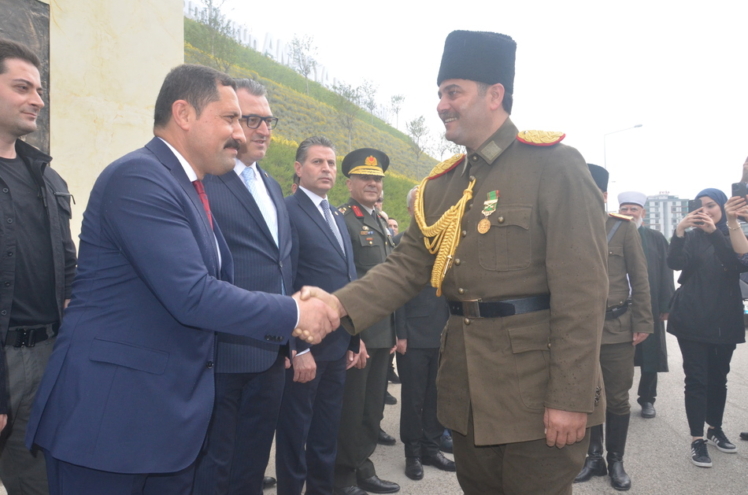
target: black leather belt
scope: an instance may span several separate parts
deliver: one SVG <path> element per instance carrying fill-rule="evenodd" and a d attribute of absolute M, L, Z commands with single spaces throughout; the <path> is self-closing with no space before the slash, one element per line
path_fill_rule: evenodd
<path fill-rule="evenodd" d="M 44 325 L 23 327 L 10 327 L 5 340 L 5 346 L 12 346 L 17 348 L 24 347 L 33 347 L 38 343 L 46 340 L 57 335 L 60 324 L 58 323 Z"/>
<path fill-rule="evenodd" d="M 470 318 L 489 318 L 504 317 L 544 310 L 550 308 L 550 294 L 535 296 L 525 298 L 499 301 L 449 301 L 450 314 L 458 316 L 462 316 Z"/>
<path fill-rule="evenodd" d="M 629 303 L 623 305 L 607 309 L 605 316 L 605 320 L 612 320 L 616 319 L 625 314 L 628 309 Z"/>

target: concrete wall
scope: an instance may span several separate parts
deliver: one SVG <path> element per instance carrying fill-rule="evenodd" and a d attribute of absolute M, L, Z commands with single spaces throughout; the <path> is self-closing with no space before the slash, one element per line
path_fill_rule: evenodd
<path fill-rule="evenodd" d="M 50 0 L 50 7 L 50 152 L 54 159 L 53 166 L 66 180 L 75 199 L 72 228 L 74 238 L 77 242 L 82 216 L 95 180 L 106 165 L 124 154 L 142 146 L 152 138 L 153 109 L 158 91 L 167 72 L 184 61 L 183 0 L 129 0 L 125 2 L 93 0 Z"/>

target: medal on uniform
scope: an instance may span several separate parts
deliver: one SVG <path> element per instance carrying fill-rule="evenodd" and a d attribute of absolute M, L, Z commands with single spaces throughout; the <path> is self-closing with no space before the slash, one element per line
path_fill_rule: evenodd
<path fill-rule="evenodd" d="M 490 191 L 487 195 L 487 199 L 484 203 L 482 214 L 485 217 L 479 221 L 477 229 L 480 234 L 485 234 L 490 230 L 491 224 L 488 218 L 495 211 L 500 194 L 499 189 L 495 191 Z"/>

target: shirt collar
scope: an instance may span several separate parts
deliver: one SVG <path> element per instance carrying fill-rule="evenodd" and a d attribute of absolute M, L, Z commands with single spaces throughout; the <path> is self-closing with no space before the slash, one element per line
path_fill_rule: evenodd
<path fill-rule="evenodd" d="M 249 165 L 247 165 L 243 162 L 237 158 L 235 160 L 235 165 L 234 170 L 237 175 L 241 177 L 242 172 L 247 168 L 253 168 L 256 177 L 259 177 L 256 165 L 256 162 L 254 162 Z"/>
<path fill-rule="evenodd" d="M 299 184 L 299 189 L 301 189 L 306 194 L 315 205 L 318 209 L 320 207 L 320 203 L 324 200 L 328 198 L 326 196 L 322 197 L 300 185 Z"/>
<path fill-rule="evenodd" d="M 164 138 L 159 137 L 169 148 L 174 154 L 183 168 L 188 178 L 191 182 L 198 180 L 197 174 L 186 159 L 182 156 L 180 152 L 175 149 L 170 143 L 163 139 Z"/>

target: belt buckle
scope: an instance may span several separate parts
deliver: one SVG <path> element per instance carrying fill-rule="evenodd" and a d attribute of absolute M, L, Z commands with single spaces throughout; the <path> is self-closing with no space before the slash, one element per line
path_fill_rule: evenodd
<path fill-rule="evenodd" d="M 18 348 L 23 347 L 27 345 L 27 340 L 29 336 L 29 328 L 21 328 L 15 330 L 16 334 L 16 338 L 13 347 Z"/>
<path fill-rule="evenodd" d="M 463 316 L 467 318 L 482 318 L 479 305 L 480 299 L 473 300 L 463 301 L 462 300 Z"/>

